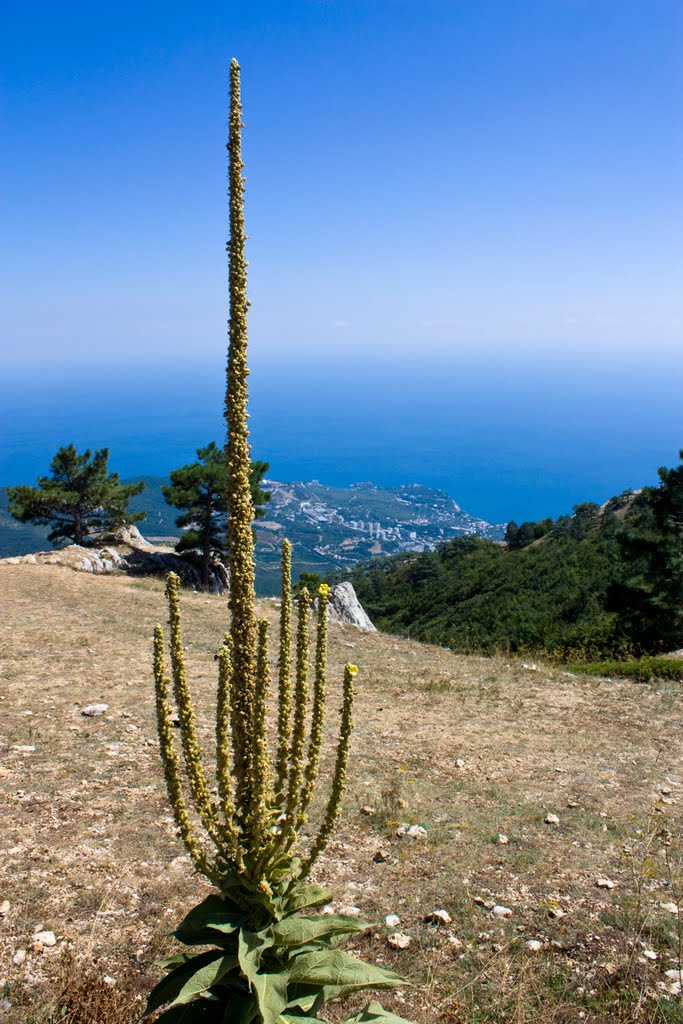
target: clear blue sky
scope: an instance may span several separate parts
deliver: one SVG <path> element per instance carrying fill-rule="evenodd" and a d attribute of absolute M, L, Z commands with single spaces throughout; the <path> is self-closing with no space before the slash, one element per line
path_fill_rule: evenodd
<path fill-rule="evenodd" d="M 410 360 L 412 353 L 507 352 L 612 354 L 637 351 L 669 361 L 683 337 L 683 4 L 678 0 L 374 0 L 360 2 L 48 3 L 6 4 L 1 28 L 4 75 L 4 299 L 7 359 L 18 365 L 123 360 L 222 359 L 225 335 L 225 140 L 227 63 L 235 54 L 243 68 L 253 358 L 345 353 Z"/>

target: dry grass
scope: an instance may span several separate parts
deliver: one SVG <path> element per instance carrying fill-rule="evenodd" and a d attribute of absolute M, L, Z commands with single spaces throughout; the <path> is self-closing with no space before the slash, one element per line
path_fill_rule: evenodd
<path fill-rule="evenodd" d="M 403 971 L 414 985 L 383 1001 L 420 1024 L 443 1022 L 683 1022 L 683 1012 L 664 973 L 680 964 L 679 918 L 661 905 L 680 901 L 681 801 L 683 797 L 680 685 L 673 683 L 656 687 L 573 676 L 556 668 L 525 669 L 515 660 L 462 657 L 438 648 L 331 627 L 331 679 L 339 680 L 344 660 L 360 664 L 355 741 L 345 823 L 318 870 L 318 880 L 380 925 L 357 944 L 363 953 Z M 206 884 L 190 875 L 165 803 L 155 737 L 150 662 L 150 629 L 164 615 L 161 583 L 120 577 L 93 577 L 58 566 L 0 565 L 3 631 L 0 688 L 0 900 L 11 904 L 0 925 L 0 1019 L 41 1024 L 128 1024 L 139 1019 L 143 994 L 157 977 L 153 964 L 169 947 L 168 932 Z M 208 743 L 215 676 L 214 650 L 225 626 L 225 605 L 220 598 L 184 595 L 187 646 Z M 388 948 L 383 918 L 395 912 L 414 943 L 404 954 Z M 59 942 L 52 949 L 33 950 L 33 936 L 40 928 L 53 930 Z M 413 840 L 395 836 L 400 821 L 423 824 L 427 837 Z M 424 924 L 424 915 L 443 906 L 454 920 L 447 929 Z M 83 705 L 102 701 L 111 707 L 101 719 L 81 716 Z M 513 915 L 498 920 L 475 897 L 510 907 Z M 390 853 L 384 864 L 372 859 L 380 846 Z M 595 886 L 603 876 L 616 882 L 611 891 Z M 23 964 L 12 963 L 18 948 L 28 951 Z M 530 938 L 543 943 L 539 953 L 526 948 Z M 547 813 L 558 814 L 559 825 L 544 824 Z M 275 619 L 276 605 L 264 602 L 265 613 Z"/>

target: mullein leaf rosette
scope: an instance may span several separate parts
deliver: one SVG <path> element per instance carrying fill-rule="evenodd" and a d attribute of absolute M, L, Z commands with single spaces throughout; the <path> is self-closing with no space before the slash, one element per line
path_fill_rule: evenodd
<path fill-rule="evenodd" d="M 276 734 L 270 743 L 267 714 L 270 687 L 268 621 L 256 618 L 247 400 L 247 301 L 241 141 L 240 68 L 233 59 L 230 70 L 229 171 L 230 224 L 229 261 L 230 309 L 226 403 L 228 484 L 227 491 L 231 627 L 219 649 L 215 739 L 215 786 L 209 779 L 187 679 L 180 613 L 180 579 L 172 573 L 167 580 L 170 633 L 170 670 L 166 661 L 164 634 L 159 624 L 154 632 L 154 668 L 158 733 L 168 796 L 177 828 L 194 866 L 217 888 L 190 912 L 173 934 L 188 951 L 174 955 L 159 965 L 167 972 L 149 996 L 145 1017 L 161 1011 L 156 1020 L 169 1024 L 252 1024 L 304 1024 L 315 1019 L 327 1001 L 365 989 L 386 989 L 406 983 L 392 971 L 361 961 L 337 947 L 346 939 L 370 927 L 355 917 L 317 912 L 331 897 L 307 877 L 329 841 L 341 813 L 352 727 L 355 665 L 346 664 L 331 788 L 317 833 L 305 844 L 300 833 L 307 824 L 320 769 L 327 695 L 326 669 L 328 585 L 318 588 L 313 673 L 309 686 L 309 632 L 311 597 L 305 588 L 297 597 L 296 636 L 292 636 L 291 544 L 282 546 L 282 593 L 278 652 Z M 374 1001 L 348 1020 L 348 1024 L 407 1024 Z"/>

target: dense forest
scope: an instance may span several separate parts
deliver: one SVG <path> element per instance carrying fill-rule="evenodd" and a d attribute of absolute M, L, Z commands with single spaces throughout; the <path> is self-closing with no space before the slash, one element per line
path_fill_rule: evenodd
<path fill-rule="evenodd" d="M 535 652 L 571 660 L 617 657 L 669 651 L 683 646 L 683 464 L 675 469 L 659 469 L 660 486 L 624 493 L 601 506 L 589 502 L 575 506 L 572 515 L 531 523 L 509 523 L 504 544 L 472 537 L 455 539 L 433 551 L 377 560 L 357 566 L 350 576 L 360 599 L 378 628 L 467 652 Z"/>

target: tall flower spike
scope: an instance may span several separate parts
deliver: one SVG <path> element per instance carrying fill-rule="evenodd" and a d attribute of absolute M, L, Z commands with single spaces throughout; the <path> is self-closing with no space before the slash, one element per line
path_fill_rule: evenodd
<path fill-rule="evenodd" d="M 270 680 L 270 672 L 268 658 L 268 621 L 261 618 L 258 622 L 258 644 L 254 726 L 255 762 L 255 784 L 253 798 L 253 812 L 257 830 L 258 844 L 264 846 L 266 839 L 266 829 L 269 822 L 269 803 L 271 795 L 271 783 L 268 739 L 266 723 L 267 698 Z"/>
<path fill-rule="evenodd" d="M 171 722 L 170 679 L 164 658 L 162 629 L 155 630 L 154 644 L 157 715 L 162 759 L 169 797 L 178 828 L 196 867 L 221 888 L 241 887 L 241 899 L 249 906 L 253 893 L 287 893 L 296 883 L 302 860 L 290 852 L 307 818 L 320 768 L 326 697 L 327 611 L 328 586 L 319 587 L 312 705 L 309 724 L 309 657 L 310 595 L 304 587 L 297 599 L 296 658 L 293 668 L 291 546 L 287 540 L 282 545 L 282 598 L 279 643 L 277 731 L 272 771 L 267 726 L 267 705 L 270 682 L 267 623 L 255 617 L 253 513 L 249 476 L 251 464 L 248 426 L 247 301 L 241 136 L 240 66 L 233 60 L 230 66 L 229 165 L 230 238 L 228 242 L 230 307 L 225 415 L 227 430 L 226 444 L 230 629 L 218 654 L 218 684 L 215 728 L 217 800 L 213 798 L 204 768 L 198 729 L 187 680 L 179 608 L 179 578 L 171 573 L 167 585 L 170 627 L 171 679 L 179 719 L 181 751 L 176 752 Z M 346 774 L 351 727 L 354 666 L 347 665 L 344 677 L 344 697 L 333 784 L 322 823 L 303 871 L 306 875 L 327 842 L 338 817 Z M 211 857 L 204 851 L 204 841 L 216 850 Z"/>
<path fill-rule="evenodd" d="M 230 65 L 229 162 L 229 210 L 230 214 L 229 269 L 230 315 L 225 417 L 227 429 L 226 459 L 228 472 L 227 492 L 229 567 L 233 679 L 236 771 L 239 782 L 237 798 L 245 822 L 249 806 L 254 766 L 253 724 L 256 657 L 256 632 L 253 537 L 252 532 L 253 509 L 249 479 L 250 453 L 247 408 L 248 395 L 247 336 L 247 283 L 243 202 L 244 186 L 241 140 L 242 118 L 239 63 L 233 59 Z"/>
<path fill-rule="evenodd" d="M 307 877 L 313 865 L 328 844 L 340 813 L 342 800 L 346 784 L 348 760 L 353 722 L 354 678 L 358 671 L 357 666 L 347 663 L 345 667 L 340 729 L 336 761 L 331 793 L 323 822 L 309 855 L 300 872 L 300 878 Z"/>
<path fill-rule="evenodd" d="M 279 657 L 278 666 L 278 745 L 276 767 L 276 788 L 278 795 L 282 795 L 288 774 L 288 760 L 291 724 L 291 625 L 292 603 L 291 574 L 291 543 L 285 539 L 282 544 L 281 563 L 281 592 Z"/>
<path fill-rule="evenodd" d="M 307 679 L 308 667 L 310 595 L 305 586 L 298 595 L 297 608 L 298 613 L 296 651 L 296 671 L 294 697 L 294 716 L 292 736 L 289 758 L 289 780 L 285 813 L 286 819 L 282 832 L 290 846 L 296 836 L 296 821 L 303 777 L 308 689 Z"/>
<path fill-rule="evenodd" d="M 307 819 L 307 811 L 311 801 L 318 772 L 322 744 L 326 689 L 327 634 L 328 601 L 330 590 L 329 586 L 323 583 L 319 586 L 318 593 L 314 694 L 309 745 L 304 785 L 302 793 L 297 827 L 301 828 Z"/>
<path fill-rule="evenodd" d="M 186 772 L 193 803 L 205 829 L 223 856 L 228 854 L 219 826 L 216 808 L 213 804 L 203 768 L 202 756 L 197 734 L 195 716 L 186 676 L 180 616 L 179 599 L 180 578 L 174 573 L 170 573 L 167 579 L 167 593 L 171 634 L 170 641 L 171 661 L 175 701 L 177 707 Z"/>
<path fill-rule="evenodd" d="M 235 810 L 231 772 L 230 715 L 231 691 L 231 663 L 228 636 L 218 652 L 219 674 L 217 701 L 216 732 L 216 773 L 222 820 L 222 826 L 226 832 L 236 865 L 240 871 L 243 867 L 243 853 L 235 818 Z"/>
<path fill-rule="evenodd" d="M 173 740 L 173 731 L 169 700 L 170 681 L 164 655 L 164 637 L 161 625 L 157 624 L 154 631 L 154 667 L 157 725 L 160 744 L 160 750 L 169 802 L 183 842 L 196 869 L 211 879 L 213 872 L 206 859 L 194 834 L 183 795 L 179 764 Z"/>

